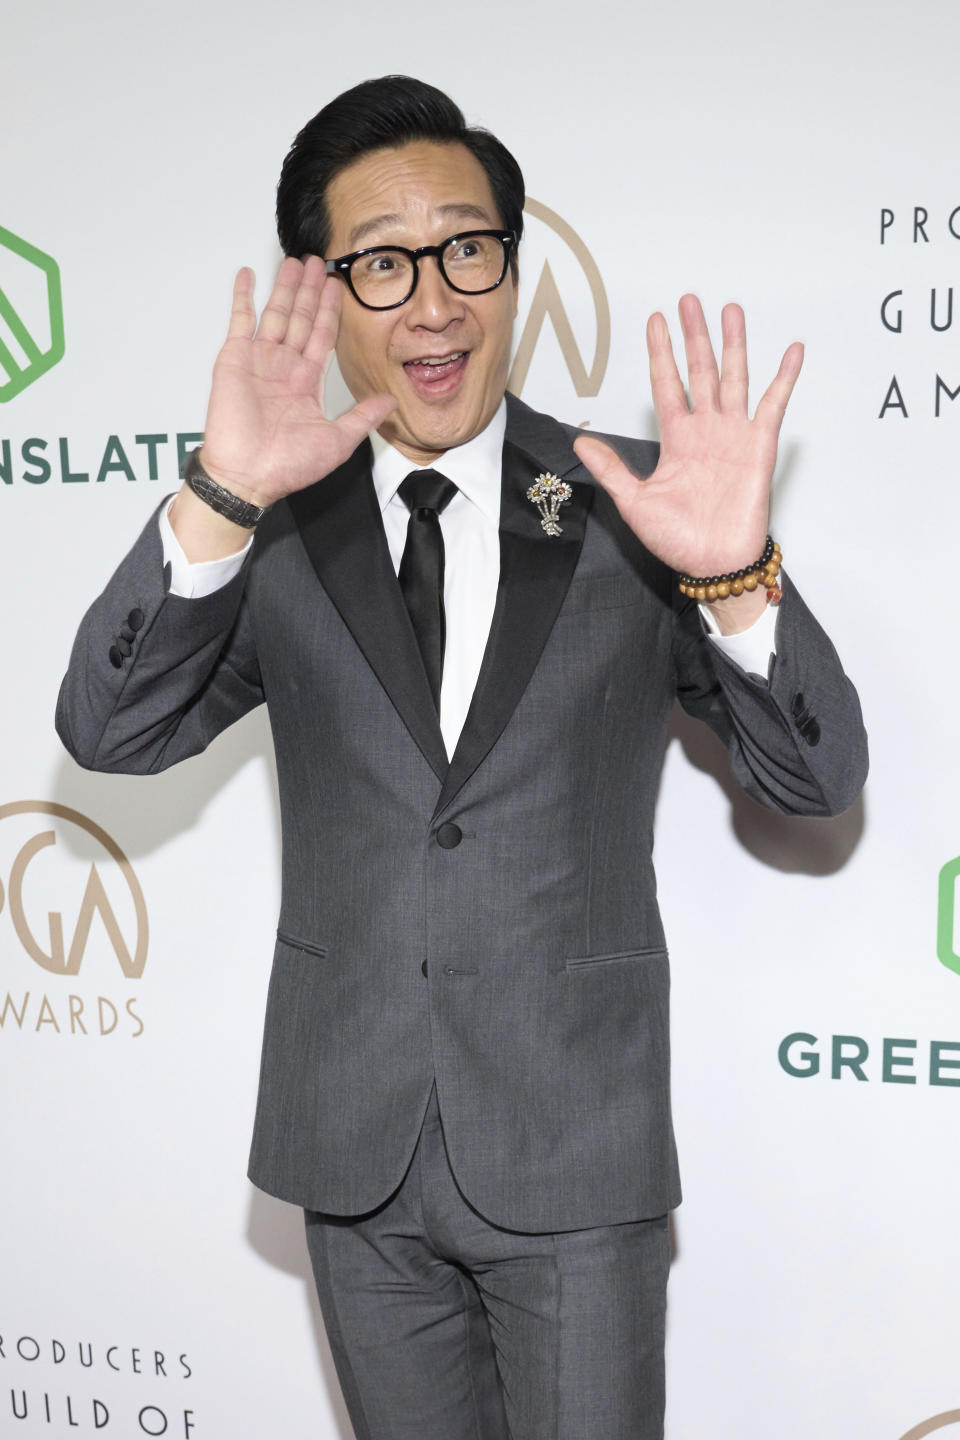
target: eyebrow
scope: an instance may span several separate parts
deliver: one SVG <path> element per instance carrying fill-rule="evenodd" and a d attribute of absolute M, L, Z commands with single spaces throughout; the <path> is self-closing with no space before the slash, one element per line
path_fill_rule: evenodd
<path fill-rule="evenodd" d="M 357 247 L 362 241 L 380 230 L 402 224 L 402 217 L 396 213 L 386 213 L 362 222 L 351 230 L 348 237 L 348 243 L 351 248 Z M 455 202 L 436 207 L 435 213 L 440 216 L 461 219 L 473 219 L 482 221 L 489 226 L 494 224 L 493 218 L 484 207 L 471 203 L 463 203 Z"/>

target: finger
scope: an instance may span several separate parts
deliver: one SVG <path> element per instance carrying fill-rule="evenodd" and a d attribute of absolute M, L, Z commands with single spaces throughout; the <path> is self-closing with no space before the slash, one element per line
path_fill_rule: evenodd
<path fill-rule="evenodd" d="M 578 457 L 597 481 L 610 494 L 619 510 L 636 504 L 643 487 L 634 474 L 610 446 L 594 437 L 579 436 L 574 442 L 573 448 Z"/>
<path fill-rule="evenodd" d="M 769 425 L 778 432 L 783 420 L 786 409 L 802 366 L 804 355 L 804 346 L 799 342 L 793 342 L 785 352 L 777 374 L 758 404 L 755 419 L 765 425 Z"/>
<path fill-rule="evenodd" d="M 318 365 L 325 371 L 329 364 L 338 336 L 343 293 L 342 283 L 335 276 L 328 276 L 320 287 L 318 305 L 313 321 L 311 332 L 304 349 L 305 358 Z"/>
<path fill-rule="evenodd" d="M 232 305 L 228 329 L 228 339 L 238 338 L 247 339 L 252 338 L 256 328 L 256 317 L 253 299 L 255 278 L 254 273 L 250 268 L 244 267 L 236 275 L 233 288 Z"/>
<path fill-rule="evenodd" d="M 748 409 L 748 372 L 745 317 L 742 308 L 735 304 L 727 304 L 722 311 L 722 329 L 723 343 L 720 379 L 720 406 L 723 412 L 746 416 Z"/>
<path fill-rule="evenodd" d="M 280 343 L 285 337 L 291 312 L 303 270 L 302 262 L 292 257 L 287 257 L 282 263 L 269 299 L 261 315 L 255 338 Z"/>
<path fill-rule="evenodd" d="M 325 280 L 324 264 L 315 256 L 310 256 L 305 259 L 301 276 L 294 295 L 283 344 L 303 352 L 311 338 Z"/>
<path fill-rule="evenodd" d="M 333 422 L 344 444 L 344 458 L 351 454 L 362 441 L 373 431 L 379 428 L 397 405 L 395 397 L 388 395 L 374 395 L 365 398 L 353 406 L 350 410 Z"/>
<path fill-rule="evenodd" d="M 650 316 L 647 325 L 646 337 L 649 357 L 652 398 L 658 419 L 662 428 L 666 421 L 678 414 L 688 414 L 688 407 L 686 397 L 673 352 L 668 325 L 663 315 L 658 312 Z"/>
<path fill-rule="evenodd" d="M 690 396 L 693 408 L 719 409 L 719 372 L 702 307 L 698 298 L 691 293 L 682 297 L 678 306 L 685 343 Z"/>

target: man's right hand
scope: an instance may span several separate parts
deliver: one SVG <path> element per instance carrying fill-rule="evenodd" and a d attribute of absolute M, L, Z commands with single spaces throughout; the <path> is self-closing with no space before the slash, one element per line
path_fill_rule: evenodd
<path fill-rule="evenodd" d="M 263 507 L 324 477 L 344 462 L 365 437 L 379 426 L 397 403 L 390 395 L 368 397 L 334 421 L 325 418 L 323 398 L 324 380 L 337 337 L 343 288 L 337 278 L 325 276 L 323 261 L 313 255 L 303 262 L 287 257 L 281 266 L 271 296 L 257 324 L 253 300 L 254 272 L 244 268 L 236 276 L 228 337 L 216 361 L 200 459 L 210 477 L 243 499 Z M 215 559 L 240 550 L 250 534 L 207 507 L 186 485 L 171 508 L 170 521 L 187 558 L 192 562 Z"/>

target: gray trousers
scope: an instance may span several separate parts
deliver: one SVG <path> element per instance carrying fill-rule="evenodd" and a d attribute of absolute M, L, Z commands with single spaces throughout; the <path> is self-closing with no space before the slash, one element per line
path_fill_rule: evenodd
<path fill-rule="evenodd" d="M 361 1217 L 337 1217 L 306 1211 L 307 1240 L 328 1337 L 357 1440 L 663 1440 L 665 1295 L 670 1253 L 667 1218 L 553 1234 L 514 1233 L 486 1222 L 461 1195 L 450 1167 L 434 1091 L 411 1165 L 399 1189 L 378 1210 Z"/>

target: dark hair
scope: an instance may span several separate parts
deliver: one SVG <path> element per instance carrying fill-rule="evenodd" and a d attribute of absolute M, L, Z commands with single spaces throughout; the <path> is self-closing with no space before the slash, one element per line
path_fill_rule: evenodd
<path fill-rule="evenodd" d="M 277 190 L 277 229 L 284 254 L 300 257 L 309 252 L 324 256 L 330 240 L 331 224 L 326 202 L 328 186 L 340 171 L 369 152 L 418 140 L 462 144 L 483 167 L 504 226 L 521 236 L 523 224 L 524 180 L 517 161 L 497 138 L 484 129 L 468 127 L 458 106 L 442 91 L 424 82 L 397 74 L 366 81 L 337 96 L 302 128 L 285 159 Z"/>

